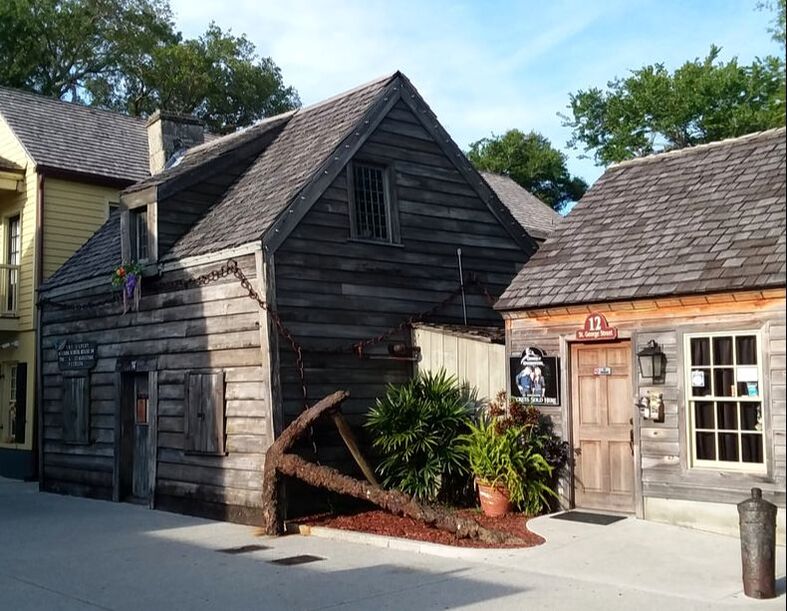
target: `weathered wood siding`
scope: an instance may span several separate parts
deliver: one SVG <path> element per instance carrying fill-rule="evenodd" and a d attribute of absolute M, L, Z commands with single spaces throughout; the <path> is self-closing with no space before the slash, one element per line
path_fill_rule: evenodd
<path fill-rule="evenodd" d="M 374 399 L 384 393 L 386 384 L 404 382 L 413 374 L 412 362 L 360 359 L 353 355 L 319 353 L 324 350 L 370 338 L 441 302 L 458 287 L 457 248 L 462 248 L 464 271 L 477 274 L 493 295 L 500 295 L 527 257 L 410 110 L 401 100 L 387 115 L 356 154 L 354 160 L 388 164 L 393 170 L 401 237 L 400 245 L 378 244 L 351 240 L 346 173 L 342 171 L 274 254 L 276 305 L 286 325 L 304 346 L 309 399 L 313 401 L 339 388 L 352 393 L 343 409 L 356 430 Z M 293 357 L 285 341 L 278 342 L 285 424 L 301 411 L 303 403 Z M 467 318 L 471 324 L 502 325 L 502 320 L 477 290 L 467 289 Z M 323 428 L 316 439 L 321 461 L 328 462 L 347 455 L 333 431 Z M 430 319 L 435 322 L 460 323 L 463 317 L 459 298 Z M 387 355 L 387 341 L 366 351 L 377 356 Z M 395 335 L 391 341 L 412 342 L 408 329 Z"/>
<path fill-rule="evenodd" d="M 419 327 L 413 330 L 413 343 L 421 349 L 421 357 L 416 366 L 417 371 L 435 373 L 441 370 L 476 389 L 480 400 L 489 400 L 494 398 L 498 392 L 506 390 L 507 382 L 506 373 L 507 363 L 505 347 L 502 343 L 493 343 L 488 340 L 460 335 L 443 329 L 426 327 Z"/>
<path fill-rule="evenodd" d="M 667 358 L 666 377 L 663 384 L 652 384 L 640 377 L 634 361 L 634 392 L 638 397 L 650 390 L 662 393 L 665 409 L 663 423 L 640 419 L 632 398 L 632 415 L 639 424 L 635 426 L 638 463 L 636 472 L 641 473 L 641 496 L 735 504 L 747 496 L 752 485 L 760 486 L 768 497 L 781 507 L 785 507 L 785 305 L 784 290 L 760 293 L 692 297 L 586 306 L 507 314 L 507 350 L 512 356 L 520 353 L 526 346 L 538 346 L 551 354 L 561 356 L 562 406 L 554 409 L 554 416 L 560 425 L 570 416 L 570 366 L 567 348 L 590 311 L 602 311 L 611 325 L 617 327 L 621 338 L 631 338 L 634 356 L 651 338 L 659 343 Z M 684 333 L 754 331 L 761 333 L 764 382 L 765 448 L 768 471 L 764 475 L 691 467 L 687 434 L 688 422 L 686 414 Z M 568 439 L 570 427 L 564 427 L 564 434 Z"/>
<path fill-rule="evenodd" d="M 159 259 L 163 257 L 180 238 L 226 193 L 228 188 L 245 172 L 261 150 L 269 144 L 281 129 L 274 129 L 237 148 L 216 157 L 208 164 L 174 179 L 171 186 L 165 185 L 161 187 L 157 204 L 157 238 Z M 135 195 L 131 194 L 128 199 L 133 201 Z M 174 190 L 174 194 L 168 194 Z"/>
<path fill-rule="evenodd" d="M 119 305 L 75 312 L 47 306 L 43 317 L 44 487 L 48 490 L 108 498 L 112 497 L 115 426 L 116 384 L 119 362 L 133 360 L 154 364 L 157 375 L 157 452 L 156 505 L 228 519 L 246 520 L 258 508 L 264 452 L 271 442 L 270 409 L 266 390 L 268 373 L 263 369 L 260 342 L 260 309 L 232 277 L 202 287 L 155 294 L 155 285 L 144 284 L 140 312 L 122 315 Z M 192 370 L 225 372 L 226 456 L 187 455 L 184 451 L 184 391 L 187 373 Z M 58 366 L 55 346 L 64 341 L 92 341 L 98 345 L 98 363 L 90 372 L 91 442 L 87 445 L 69 445 L 62 442 L 63 378 Z M 164 282 L 205 273 L 217 268 L 227 259 L 218 254 L 214 261 L 163 275 Z M 245 273 L 256 283 L 254 255 L 235 256 Z M 81 291 L 79 301 L 105 298 L 108 290 L 105 285 L 88 294 Z"/>

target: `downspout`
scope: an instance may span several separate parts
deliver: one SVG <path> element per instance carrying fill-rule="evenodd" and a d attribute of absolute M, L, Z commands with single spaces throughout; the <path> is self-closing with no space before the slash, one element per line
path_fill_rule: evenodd
<path fill-rule="evenodd" d="M 34 255 L 35 259 L 35 271 L 33 288 L 35 297 L 34 301 L 36 309 L 35 324 L 35 360 L 34 364 L 35 374 L 35 396 L 33 409 L 35 414 L 33 422 L 36 429 L 33 433 L 32 442 L 34 474 L 38 476 L 39 490 L 44 490 L 43 447 L 44 424 L 43 411 L 42 341 L 42 314 L 38 291 L 43 279 L 43 273 L 44 201 L 44 187 L 45 177 L 39 171 L 38 175 L 36 201 L 36 223 Z"/>

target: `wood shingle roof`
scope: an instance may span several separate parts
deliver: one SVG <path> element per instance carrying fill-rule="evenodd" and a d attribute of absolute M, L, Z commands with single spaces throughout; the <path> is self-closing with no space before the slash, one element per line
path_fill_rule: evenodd
<path fill-rule="evenodd" d="M 149 176 L 148 145 L 145 120 L 109 111 L 92 108 L 6 87 L 0 87 L 0 114 L 12 130 L 36 165 L 40 167 L 107 179 L 128 185 Z"/>
<path fill-rule="evenodd" d="M 512 282 L 495 306 L 501 310 L 540 308 L 553 306 L 785 286 L 786 145 L 784 127 L 737 138 L 625 162 L 608 169 Z"/>
<path fill-rule="evenodd" d="M 556 211 L 536 197 L 509 177 L 489 172 L 479 172 L 499 198 L 509 209 L 518 222 L 526 229 L 531 236 L 538 239 L 545 239 L 553 233 L 559 224 L 562 218 Z"/>

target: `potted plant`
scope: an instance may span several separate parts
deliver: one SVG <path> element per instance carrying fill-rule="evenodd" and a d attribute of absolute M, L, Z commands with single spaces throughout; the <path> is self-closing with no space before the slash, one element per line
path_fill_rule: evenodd
<path fill-rule="evenodd" d="M 470 468 L 475 477 L 482 509 L 486 515 L 494 517 L 504 515 L 512 510 L 512 504 L 520 504 L 524 499 L 523 475 L 526 465 L 526 453 L 521 441 L 523 431 L 522 427 L 508 427 L 503 430 L 499 430 L 494 420 L 482 417 L 477 424 L 469 424 L 470 432 L 461 438 L 462 446 L 468 457 Z"/>
<path fill-rule="evenodd" d="M 549 495 L 554 494 L 543 480 L 552 473 L 552 469 L 535 444 L 528 443 L 528 427 L 513 425 L 509 418 L 502 422 L 496 419 L 482 417 L 477 424 L 470 424 L 470 432 L 461 438 L 463 449 L 467 455 L 471 471 L 475 477 L 482 509 L 487 516 L 496 517 L 509 513 L 514 505 L 522 507 L 530 513 Z M 539 500 L 537 504 L 532 503 L 534 499 Z"/>

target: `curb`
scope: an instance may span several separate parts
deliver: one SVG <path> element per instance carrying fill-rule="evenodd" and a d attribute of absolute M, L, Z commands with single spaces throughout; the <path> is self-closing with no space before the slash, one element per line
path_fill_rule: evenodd
<path fill-rule="evenodd" d="M 320 526 L 290 524 L 291 532 L 305 536 L 310 536 L 395 550 L 455 559 L 481 560 L 487 557 L 490 552 L 498 553 L 512 550 L 506 549 L 464 548 L 400 538 Z"/>

